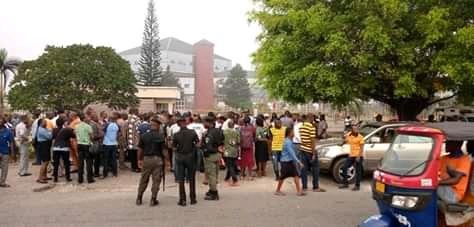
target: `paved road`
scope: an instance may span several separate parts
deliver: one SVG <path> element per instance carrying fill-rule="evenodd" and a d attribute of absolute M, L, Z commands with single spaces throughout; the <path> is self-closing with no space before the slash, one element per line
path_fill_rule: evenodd
<path fill-rule="evenodd" d="M 16 166 L 10 170 L 9 182 L 13 187 L 8 189 L 0 189 L 0 226 L 127 226 L 204 226 L 208 227 L 255 226 L 259 227 L 272 226 L 292 227 L 305 226 L 337 227 L 348 226 L 355 226 L 362 220 L 376 211 L 376 207 L 370 196 L 369 180 L 365 180 L 361 192 L 355 192 L 337 189 L 335 184 L 327 177 L 322 176 L 322 186 L 329 190 L 325 193 L 315 193 L 311 192 L 305 197 L 298 197 L 294 195 L 293 184 L 288 180 L 284 189 L 288 195 L 284 197 L 279 197 L 272 195 L 276 184 L 271 178 L 258 179 L 251 182 L 243 182 L 240 187 L 233 188 L 220 184 L 221 201 L 215 202 L 203 201 L 203 193 L 207 191 L 204 185 L 199 186 L 199 202 L 196 206 L 177 207 L 177 188 L 168 175 L 166 191 L 159 194 L 160 206 L 152 208 L 148 206 L 149 191 L 145 194 L 143 206 L 138 207 L 134 204 L 136 193 L 136 183 L 140 175 L 126 172 L 120 174 L 118 178 L 99 180 L 96 184 L 79 186 L 75 183 L 71 184 L 59 183 L 52 189 L 42 192 L 33 192 L 39 185 L 34 182 L 35 177 L 19 178 L 16 174 Z M 37 173 L 36 168 L 31 171 Z"/>

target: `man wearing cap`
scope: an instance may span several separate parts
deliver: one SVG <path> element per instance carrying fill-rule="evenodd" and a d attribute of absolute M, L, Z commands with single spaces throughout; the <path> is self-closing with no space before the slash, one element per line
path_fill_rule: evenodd
<path fill-rule="evenodd" d="M 196 160 L 197 152 L 196 147 L 199 142 L 198 136 L 194 130 L 186 128 L 188 127 L 184 118 L 179 118 L 177 122 L 180 128 L 180 131 L 173 135 L 173 148 L 175 149 L 176 167 L 176 179 L 179 185 L 179 199 L 178 206 L 186 206 L 185 178 L 189 182 L 190 200 L 192 205 L 197 204 L 196 195 L 195 173 L 196 171 Z"/>
<path fill-rule="evenodd" d="M 138 193 L 136 201 L 136 205 L 142 205 L 142 200 L 143 194 L 147 188 L 150 176 L 152 177 L 152 189 L 151 187 L 152 194 L 150 204 L 150 206 L 154 206 L 158 205 L 157 195 L 160 187 L 161 179 L 164 174 L 164 161 L 165 155 L 163 151 L 165 143 L 165 139 L 163 134 L 159 131 L 161 123 L 158 119 L 155 118 L 151 120 L 151 130 L 141 136 L 138 145 L 138 155 L 139 159 L 143 160 L 143 167 L 138 189 Z"/>
<path fill-rule="evenodd" d="M 203 137 L 203 142 L 204 162 L 204 166 L 207 177 L 208 175 L 209 187 L 209 191 L 206 193 L 205 200 L 219 200 L 219 197 L 217 189 L 217 183 L 219 167 L 218 168 L 218 163 L 221 158 L 221 154 L 223 151 L 224 140 L 224 136 L 222 130 L 215 128 L 215 119 L 208 116 L 205 120 L 204 125 L 207 130 L 206 134 Z"/>

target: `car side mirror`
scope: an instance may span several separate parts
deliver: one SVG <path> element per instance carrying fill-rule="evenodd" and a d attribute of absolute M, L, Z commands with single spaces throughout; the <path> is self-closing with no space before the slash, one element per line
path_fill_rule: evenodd
<path fill-rule="evenodd" d="M 372 136 L 374 137 L 371 137 L 369 141 L 371 142 L 369 143 L 380 143 L 381 142 L 381 138 L 376 136 Z"/>

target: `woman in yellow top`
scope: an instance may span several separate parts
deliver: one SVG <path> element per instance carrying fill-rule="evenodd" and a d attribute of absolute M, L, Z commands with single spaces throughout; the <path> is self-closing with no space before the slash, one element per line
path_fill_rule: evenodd
<path fill-rule="evenodd" d="M 282 151 L 285 138 L 285 132 L 286 128 L 282 127 L 282 123 L 279 119 L 275 119 L 273 123 L 274 123 L 274 128 L 273 126 L 270 130 L 270 140 L 271 144 L 272 160 L 273 168 L 276 180 L 279 180 L 280 172 L 280 161 L 281 153 Z"/>
<path fill-rule="evenodd" d="M 343 167 L 343 171 L 342 175 L 343 179 L 343 184 L 338 188 L 349 188 L 348 183 L 349 184 L 348 180 L 347 171 L 349 167 L 354 166 L 356 174 L 355 178 L 356 182 L 355 183 L 355 187 L 351 190 L 356 191 L 360 190 L 360 183 L 363 173 L 363 154 L 364 138 L 359 132 L 358 126 L 354 125 L 353 124 L 351 132 L 346 135 L 345 138 L 346 143 L 350 145 L 350 152 L 349 156 L 346 160 L 345 164 Z"/>

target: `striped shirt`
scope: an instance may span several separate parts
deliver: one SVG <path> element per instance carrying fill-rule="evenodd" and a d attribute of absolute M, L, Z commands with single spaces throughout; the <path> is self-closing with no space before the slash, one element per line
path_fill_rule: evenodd
<path fill-rule="evenodd" d="M 306 152 L 313 153 L 314 148 L 312 142 L 316 137 L 316 130 L 314 126 L 310 123 L 309 122 L 305 122 L 301 124 L 299 132 L 300 132 L 300 136 L 301 140 L 300 148 L 301 150 Z"/>

